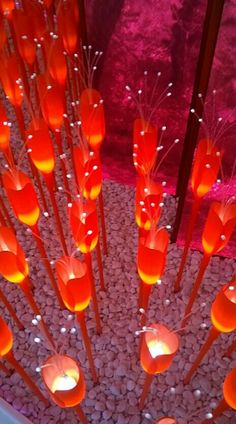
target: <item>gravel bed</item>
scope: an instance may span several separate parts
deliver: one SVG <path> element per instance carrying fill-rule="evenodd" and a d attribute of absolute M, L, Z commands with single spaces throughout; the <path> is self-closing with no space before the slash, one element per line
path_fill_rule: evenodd
<path fill-rule="evenodd" d="M 67 321 L 68 311 L 60 311 L 51 289 L 30 234 L 25 227 L 17 224 L 17 236 L 24 249 L 29 261 L 31 279 L 35 288 L 34 295 L 50 328 L 58 345 L 58 351 L 66 353 L 79 360 L 85 374 L 87 390 L 86 397 L 81 405 L 91 424 L 149 424 L 166 414 L 175 416 L 179 424 L 200 423 L 206 413 L 210 412 L 222 395 L 221 387 L 228 370 L 235 365 L 236 356 L 232 359 L 222 358 L 222 353 L 233 339 L 232 335 L 222 335 L 215 343 L 190 384 L 184 387 L 183 378 L 203 341 L 205 340 L 210 326 L 209 313 L 211 303 L 220 287 L 232 277 L 235 263 L 232 259 L 216 257 L 212 259 L 208 268 L 195 307 L 196 311 L 181 339 L 181 347 L 170 369 L 154 379 L 143 412 L 139 412 L 138 403 L 145 375 L 140 365 L 138 352 L 139 338 L 134 332 L 140 328 L 137 301 L 139 279 L 136 270 L 137 230 L 134 219 L 134 192 L 133 188 L 105 180 L 103 185 L 109 254 L 104 260 L 105 283 L 108 289 L 106 293 L 99 290 L 98 272 L 96 258 L 94 258 L 94 275 L 96 280 L 102 325 L 102 335 L 96 335 L 93 312 L 91 308 L 86 312 L 87 322 L 94 353 L 95 363 L 99 376 L 99 384 L 94 385 L 91 378 L 85 352 L 83 348 L 79 329 L 75 334 L 70 334 L 69 329 L 64 336 L 59 332 L 62 326 L 69 328 L 76 326 L 75 320 Z M 150 322 L 162 322 L 171 328 L 178 329 L 194 278 L 198 270 L 201 253 L 193 250 L 189 256 L 183 282 L 184 288 L 177 296 L 172 291 L 182 250 L 172 243 L 169 247 L 166 269 L 161 285 L 154 288 L 151 299 L 148 317 Z M 17 286 L 2 280 L 1 286 L 27 329 L 19 332 L 0 305 L 1 311 L 6 317 L 15 335 L 14 348 L 14 355 L 46 394 L 40 375 L 36 371 L 36 367 L 40 366 L 50 353 L 43 341 L 39 344 L 34 343 L 34 338 L 39 332 L 31 323 L 33 317 Z M 18 375 L 14 372 L 8 379 L 0 371 L 0 395 L 16 409 L 26 416 L 35 424 L 73 424 L 79 421 L 72 410 L 62 410 L 53 404 L 48 408 L 28 391 Z M 50 260 L 55 260 L 62 254 L 55 235 L 52 218 L 41 217 L 40 226 Z M 160 225 L 172 224 L 175 208 L 175 199 L 167 196 Z M 216 424 L 234 424 L 236 419 L 235 412 L 229 411 L 217 420 Z M 57 193 L 61 213 L 65 205 L 65 198 L 61 193 Z M 62 213 L 65 228 L 72 250 L 66 215 Z M 146 413 L 150 414 L 153 421 L 145 418 Z M 199 307 L 203 302 L 207 302 L 205 307 Z"/>

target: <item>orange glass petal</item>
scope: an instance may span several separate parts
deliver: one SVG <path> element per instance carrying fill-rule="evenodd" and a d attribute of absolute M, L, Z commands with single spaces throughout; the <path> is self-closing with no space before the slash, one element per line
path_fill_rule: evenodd
<path fill-rule="evenodd" d="M 7 227 L 0 227 L 0 273 L 9 281 L 15 283 L 21 283 L 29 273 L 28 265 L 26 261 L 24 253 L 15 236 L 13 230 Z"/>
<path fill-rule="evenodd" d="M 82 371 L 76 361 L 69 357 L 70 356 L 56 354 L 52 356 L 47 359 L 42 368 L 42 377 L 46 387 L 53 401 L 59 406 L 63 408 L 69 407 L 73 407 L 77 405 L 84 399 L 85 395 L 85 384 L 83 375 Z"/>
<path fill-rule="evenodd" d="M 45 74 L 37 77 L 37 81 L 38 91 L 42 113 L 44 119 L 47 124 L 52 130 L 56 130 L 60 128 L 63 122 L 63 115 L 65 111 L 65 101 L 64 94 L 60 86 L 47 75 Z"/>
<path fill-rule="evenodd" d="M 10 329 L 7 325 L 6 323 L 0 315 L 0 335 L 1 333 L 0 342 L 0 357 L 4 357 L 12 348 L 13 344 L 13 337 L 12 333 Z"/>
<path fill-rule="evenodd" d="M 4 20 L 2 15 L 0 15 L 0 50 L 2 50 L 5 45 L 7 40 L 7 36 L 4 24 Z"/>
<path fill-rule="evenodd" d="M 147 121 L 141 118 L 139 118 L 134 121 L 133 136 L 133 159 L 134 165 L 138 173 L 145 175 L 149 173 L 153 166 L 156 160 L 157 154 L 157 146 L 158 132 L 157 128 L 153 126 Z"/>
<path fill-rule="evenodd" d="M 32 122 L 26 134 L 27 146 L 31 151 L 29 154 L 33 163 L 38 170 L 45 174 L 49 174 L 52 173 L 55 167 L 55 157 L 53 147 L 53 145 L 48 128 L 42 119 Z"/>
<path fill-rule="evenodd" d="M 44 45 L 45 43 L 45 48 L 47 55 L 47 64 L 49 72 L 51 76 L 59 85 L 64 86 L 66 81 L 67 75 L 67 66 L 65 57 L 63 53 L 63 49 L 62 42 L 59 38 L 52 41 L 50 37 L 47 40 L 45 37 Z"/>
<path fill-rule="evenodd" d="M 42 39 L 46 33 L 47 30 L 46 21 L 44 14 L 44 10 L 38 2 L 32 2 L 32 0 L 24 0 L 24 8 L 27 15 L 29 19 L 32 24 L 32 29 L 34 37 L 38 39 L 41 43 Z"/>
<path fill-rule="evenodd" d="M 236 280 L 235 282 L 231 282 L 223 286 L 223 287 L 217 295 L 215 300 L 212 305 L 211 310 L 211 319 L 212 323 L 217 330 L 221 332 L 230 332 L 236 329 Z"/>
<path fill-rule="evenodd" d="M 96 207 L 96 203 L 92 201 L 81 202 L 83 201 L 78 200 L 72 202 L 71 207 L 68 208 L 69 218 L 71 228 L 73 236 L 75 240 L 76 244 L 82 253 L 87 253 L 91 251 L 96 247 L 98 240 L 98 225 Z"/>
<path fill-rule="evenodd" d="M 213 202 L 210 207 L 207 218 L 204 228 L 202 238 L 202 242 L 203 248 L 206 254 L 212 255 L 221 251 L 225 247 L 229 240 L 236 224 L 236 204 L 231 203 L 217 202 Z"/>
<path fill-rule="evenodd" d="M 56 261 L 56 270 L 59 284 L 59 288 L 63 301 L 68 309 L 73 312 L 77 312 L 82 311 L 87 308 L 89 304 L 91 296 L 91 286 L 87 266 L 86 264 L 72 257 L 65 256 Z"/>
<path fill-rule="evenodd" d="M 194 161 L 191 179 L 191 183 L 193 192 L 196 197 L 200 198 L 208 193 L 215 182 L 219 171 L 221 160 L 221 153 L 218 148 L 214 145 L 213 141 L 209 139 L 203 139 L 199 141 Z"/>
<path fill-rule="evenodd" d="M 10 129 L 8 125 L 7 126 L 8 121 L 6 113 L 4 108 L 1 102 L 0 103 L 0 150 L 3 152 L 7 151 L 9 147 L 10 137 Z"/>
<path fill-rule="evenodd" d="M 235 368 L 233 369 L 232 369 L 226 377 L 226 378 L 223 385 L 223 391 L 225 400 L 230 407 L 235 410 L 236 410 L 236 368 Z"/>
<path fill-rule="evenodd" d="M 101 190 L 102 180 L 101 164 L 98 156 L 94 152 L 90 152 L 84 149 L 79 146 L 73 147 L 73 153 L 76 175 L 76 176 L 80 191 L 86 199 L 90 199 L 93 200 L 97 198 Z"/>
<path fill-rule="evenodd" d="M 161 209 L 160 204 L 163 198 L 163 186 L 149 179 L 140 176 L 137 180 L 136 193 L 136 222 L 139 227 L 149 231 L 151 227 L 151 223 L 157 224 L 159 220 L 161 213 Z"/>
<path fill-rule="evenodd" d="M 71 4 L 68 2 L 61 2 L 57 15 L 58 26 L 58 30 L 59 34 L 63 41 L 64 48 L 68 54 L 74 54 L 77 48 L 78 36 L 78 24 L 77 20 L 79 16 L 75 14 L 75 7 L 71 7 Z"/>
<path fill-rule="evenodd" d="M 21 77 L 20 71 L 17 59 L 15 54 L 8 57 L 1 55 L 0 62 L 0 78 L 3 89 L 6 95 L 13 106 L 20 106 L 23 100 L 23 92 L 21 86 L 17 82 Z"/>
<path fill-rule="evenodd" d="M 149 374 L 157 374 L 162 372 L 169 368 L 173 360 L 175 355 L 179 348 L 179 338 L 177 334 L 172 332 L 166 327 L 160 324 L 151 324 L 148 328 L 152 329 L 145 332 L 142 339 L 140 355 L 141 363 L 142 368 Z"/>
<path fill-rule="evenodd" d="M 36 44 L 33 39 L 33 32 L 32 23 L 29 18 L 29 16 L 25 14 L 20 10 L 15 10 L 13 13 L 13 20 L 14 28 L 16 36 L 17 45 L 19 53 L 22 58 L 27 64 L 32 65 L 34 64 L 36 57 Z"/>
<path fill-rule="evenodd" d="M 174 418 L 168 417 L 164 417 L 162 418 L 155 423 L 157 424 L 177 424 L 177 422 Z"/>
<path fill-rule="evenodd" d="M 23 223 L 30 226 L 34 226 L 38 222 L 40 211 L 37 196 L 31 181 L 27 175 L 20 171 L 16 169 L 12 169 L 5 172 L 2 177 L 3 183 L 5 189 L 10 203 L 17 218 Z"/>
<path fill-rule="evenodd" d="M 92 149 L 99 149 L 100 146 L 105 136 L 105 122 L 103 100 L 102 102 L 101 94 L 95 89 L 88 88 L 82 91 L 80 101 L 80 109 L 82 125 L 82 129 L 85 136 Z"/>
<path fill-rule="evenodd" d="M 148 284 L 155 284 L 160 278 L 164 270 L 166 257 L 168 246 L 169 240 L 169 236 L 168 232 L 164 229 L 160 229 L 153 234 L 149 233 L 145 238 L 139 238 L 138 255 L 137 263 L 138 273 L 142 281 Z"/>
<path fill-rule="evenodd" d="M 14 9 L 15 8 L 15 4 L 14 0 L 0 0 L 0 10 L 3 14 L 7 15 L 11 15 L 11 13 Z"/>

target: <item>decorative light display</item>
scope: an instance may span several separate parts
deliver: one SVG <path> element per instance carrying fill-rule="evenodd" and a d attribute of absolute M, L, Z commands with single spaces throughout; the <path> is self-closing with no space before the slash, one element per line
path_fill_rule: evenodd
<path fill-rule="evenodd" d="M 0 273 L 2 277 L 0 300 L 12 319 L 16 339 L 20 330 L 25 336 L 28 332 L 27 321 L 5 294 L 9 282 L 18 286 L 28 304 L 31 323 L 39 328 L 49 350 L 36 370 L 41 372 L 42 379 L 52 401 L 61 408 L 73 408 L 83 424 L 89 423 L 81 407 L 86 391 L 83 372 L 78 362 L 69 356 L 64 343 L 59 347 L 61 339 L 55 341 L 56 326 L 70 310 L 68 321 L 77 318 L 92 377 L 90 385 L 99 383 L 97 362 L 92 351 L 102 330 L 99 304 L 94 277 L 93 256 L 96 251 L 101 290 L 106 292 L 103 265 L 108 265 L 102 256 L 108 252 L 102 182 L 102 159 L 101 148 L 106 136 L 104 101 L 101 93 L 94 85 L 94 77 L 102 52 L 96 50 L 93 54 L 91 45 L 83 45 L 83 0 L 20 0 L 0 0 L 0 83 L 5 99 L 0 99 L 0 151 L 4 161 L 0 177 L 2 189 L 0 196 Z M 141 366 L 146 374 L 138 406 L 143 410 L 153 378 L 169 369 L 180 347 L 179 330 L 170 329 L 162 323 L 146 325 L 152 288 L 156 284 L 160 286 L 168 254 L 171 224 L 162 225 L 162 212 L 165 206 L 165 181 L 160 180 L 160 167 L 170 151 L 180 140 L 176 138 L 165 151 L 163 140 L 167 127 L 159 124 L 156 112 L 163 101 L 172 95 L 172 81 L 159 93 L 161 71 L 157 73 L 153 87 L 148 87 L 148 71 L 144 71 L 143 80 L 135 93 L 127 84 L 128 100 L 134 101 L 137 111 L 133 124 L 133 163 L 136 173 L 135 218 L 138 229 L 137 258 L 137 275 L 140 280 L 138 305 L 141 315 L 141 330 L 135 333 L 141 335 L 139 350 Z M 179 291 L 189 249 L 202 201 L 214 185 L 222 166 L 224 147 L 218 148 L 217 143 L 224 130 L 217 127 L 199 140 L 192 166 L 191 189 L 194 197 L 181 260 L 173 291 Z M 220 199 L 211 203 L 202 234 L 203 256 L 181 325 L 181 331 L 186 327 L 206 269 L 212 256 L 221 252 L 229 241 L 236 224 L 236 209 L 235 196 L 227 190 Z M 221 286 L 211 308 L 212 328 L 183 381 L 188 384 L 213 343 L 221 333 L 232 333 L 236 328 L 236 282 L 234 276 L 230 283 Z M 7 361 L 19 374 L 31 391 L 48 407 L 48 400 L 14 356 L 13 333 L 0 315 L 0 358 Z M 224 398 L 202 424 L 211 423 L 229 408 L 236 409 L 236 369 L 231 370 L 224 381 L 223 390 Z M 22 224 L 27 227 L 27 232 L 32 234 L 45 269 L 40 275 L 34 273 L 34 262 L 27 258 L 22 247 Z M 46 272 L 61 310 L 62 318 L 52 316 L 56 310 L 46 283 L 43 288 L 50 300 L 41 305 L 36 295 L 44 271 Z M 177 424 L 181 421 L 177 411 L 163 409 L 153 419 L 149 413 L 144 417 L 158 424 Z M 97 334 L 93 334 L 84 316 L 92 298 Z M 47 238 L 43 236 L 45 228 L 51 238 L 59 239 L 61 251 L 55 250 L 51 259 Z M 7 379 L 13 371 L 0 362 L 0 370 Z M 235 340 L 224 354 L 229 356 L 236 348 Z M 191 109 L 200 123 L 205 124 L 202 118 L 197 116 L 195 110 Z M 52 315 L 42 315 L 47 306 Z M 16 135 L 12 132 L 15 122 L 18 128 Z M 9 204 L 17 221 L 12 220 Z M 51 218 L 54 225 L 50 228 L 47 224 Z M 76 327 L 69 333 L 75 338 Z M 103 253 L 100 245 L 100 232 L 103 245 Z M 104 339 L 107 337 L 104 318 Z M 68 330 L 62 326 L 60 335 Z M 100 292 L 101 300 L 107 295 Z M 40 343 L 38 335 L 33 341 Z M 199 92 L 197 98 L 203 100 Z"/>

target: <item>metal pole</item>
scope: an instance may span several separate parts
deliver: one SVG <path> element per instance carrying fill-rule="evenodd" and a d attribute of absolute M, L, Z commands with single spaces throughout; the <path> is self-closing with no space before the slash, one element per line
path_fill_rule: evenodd
<path fill-rule="evenodd" d="M 225 0 L 208 0 L 206 13 L 204 23 L 199 55 L 198 60 L 192 97 L 190 109 L 194 109 L 199 117 L 201 117 L 203 112 L 204 102 L 206 97 L 211 70 L 214 56 L 217 39 Z M 189 113 L 183 149 L 180 165 L 176 192 L 176 196 L 179 198 L 175 221 L 171 238 L 172 243 L 176 241 L 181 221 L 182 213 L 186 196 L 195 148 L 197 143 L 198 133 L 200 124 L 195 115 L 190 112 Z M 197 95 L 201 92 L 201 98 Z"/>

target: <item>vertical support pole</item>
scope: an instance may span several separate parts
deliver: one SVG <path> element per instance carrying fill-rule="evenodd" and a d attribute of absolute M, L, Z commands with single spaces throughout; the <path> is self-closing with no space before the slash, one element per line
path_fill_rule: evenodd
<path fill-rule="evenodd" d="M 190 109 L 194 109 L 199 117 L 201 117 L 203 113 L 204 103 L 206 97 L 208 86 L 216 45 L 225 0 L 208 0 L 206 13 L 204 23 L 200 49 L 197 66 L 193 91 Z M 200 124 L 194 115 L 190 111 L 189 113 L 188 120 L 183 149 L 180 165 L 176 192 L 176 196 L 179 198 L 175 221 L 171 238 L 171 242 L 176 242 L 181 221 L 184 204 L 187 191 L 188 183 L 191 170 L 194 152 L 197 142 L 198 133 Z M 201 98 L 197 95 L 201 92 Z"/>

